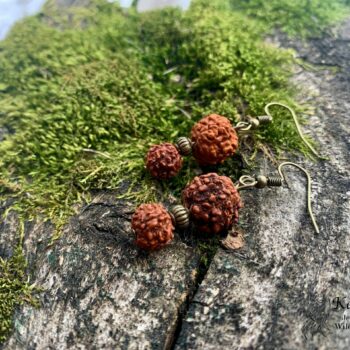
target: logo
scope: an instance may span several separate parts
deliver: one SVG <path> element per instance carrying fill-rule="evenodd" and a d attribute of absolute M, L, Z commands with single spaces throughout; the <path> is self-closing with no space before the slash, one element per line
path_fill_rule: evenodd
<path fill-rule="evenodd" d="M 332 311 L 336 311 L 344 313 L 342 315 L 342 316 L 339 321 L 334 324 L 336 329 L 341 330 L 346 330 L 350 329 L 350 315 L 347 315 L 347 311 L 345 310 L 350 310 L 350 301 L 348 301 L 345 297 L 341 298 L 340 297 L 336 297 L 331 301 L 332 307 Z"/>

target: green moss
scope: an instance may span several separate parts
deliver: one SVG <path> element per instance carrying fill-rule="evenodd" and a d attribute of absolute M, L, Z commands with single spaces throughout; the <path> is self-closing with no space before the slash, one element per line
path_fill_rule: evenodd
<path fill-rule="evenodd" d="M 87 198 L 92 188 L 116 188 L 127 179 L 132 185 L 124 197 L 137 197 L 139 201 L 154 200 L 159 186 L 166 193 L 178 191 L 194 174 L 186 167 L 180 177 L 167 184 L 157 184 L 149 179 L 143 168 L 143 157 L 150 144 L 173 139 L 180 135 L 187 135 L 193 123 L 207 113 L 214 111 L 225 115 L 235 121 L 238 115 L 262 113 L 266 102 L 277 99 L 293 104 L 292 93 L 288 80 L 292 56 L 291 52 L 276 49 L 263 42 L 259 25 L 237 13 L 206 7 L 207 2 L 197 1 L 186 14 L 174 9 L 138 14 L 133 10 L 125 11 L 115 4 L 96 1 L 91 8 L 82 10 L 69 9 L 59 14 L 54 7 L 48 5 L 45 13 L 28 19 L 17 25 L 6 40 L 0 44 L 1 108 L 1 125 L 13 131 L 0 146 L 2 157 L 0 167 L 3 198 L 10 196 L 18 198 L 13 208 L 31 220 L 39 214 L 51 219 L 59 228 L 73 212 L 73 204 Z M 258 142 L 267 142 L 277 150 L 283 148 L 305 151 L 296 134 L 290 119 L 277 112 L 275 126 L 256 135 Z M 277 128 L 283 117 L 284 128 Z"/>
<path fill-rule="evenodd" d="M 258 20 L 268 28 L 277 28 L 290 35 L 299 37 L 306 37 L 318 35 L 329 26 L 342 19 L 350 13 L 347 6 L 350 5 L 349 0 L 257 0 L 231 0 L 231 9 L 235 11 L 240 11 L 246 15 Z"/>
<path fill-rule="evenodd" d="M 32 296 L 35 291 L 35 287 L 29 284 L 25 272 L 27 264 L 20 245 L 18 246 L 14 252 L 13 256 L 9 259 L 5 260 L 0 257 L 0 343 L 4 341 L 10 332 L 13 326 L 13 313 L 16 307 L 26 302 L 34 306 L 38 304 L 37 300 Z"/>
<path fill-rule="evenodd" d="M 216 253 L 216 252 L 220 245 L 220 239 L 217 237 L 216 237 L 209 239 L 200 241 L 197 246 L 196 248 L 201 258 L 200 261 L 200 274 L 205 275 L 210 265 L 210 264 Z"/>

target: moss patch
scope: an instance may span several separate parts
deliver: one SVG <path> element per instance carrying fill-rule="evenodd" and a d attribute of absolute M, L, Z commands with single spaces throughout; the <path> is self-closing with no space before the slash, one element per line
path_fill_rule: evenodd
<path fill-rule="evenodd" d="M 0 192 L 2 198 L 17 197 L 13 208 L 27 218 L 33 219 L 41 213 L 60 227 L 72 213 L 72 205 L 89 196 L 89 190 L 96 188 L 117 188 L 125 179 L 130 182 L 129 190 L 124 196 L 144 201 L 155 199 L 159 185 L 163 192 L 177 194 L 182 187 L 194 174 L 186 165 L 178 178 L 160 185 L 150 180 L 143 168 L 143 157 L 150 144 L 163 141 L 171 141 L 180 135 L 187 135 L 193 123 L 207 113 L 214 112 L 222 114 L 234 121 L 247 115 L 263 114 L 263 105 L 274 99 L 295 106 L 293 87 L 288 83 L 293 59 L 291 52 L 272 47 L 264 42 L 264 35 L 272 23 L 290 32 L 298 34 L 317 30 L 309 25 L 317 22 L 317 29 L 338 17 L 346 1 L 284 1 L 194 0 L 188 12 L 184 13 L 172 8 L 138 15 L 133 9 L 123 10 L 117 4 L 94 0 L 88 9 L 74 8 L 59 10 L 49 2 L 42 13 L 17 24 L 7 39 L 0 43 L 0 125 L 10 132 L 0 146 Z M 276 108 L 274 124 L 259 131 L 252 138 L 249 148 L 253 155 L 258 147 L 268 147 L 277 154 L 283 150 L 308 152 L 297 136 L 291 117 Z M 225 166 L 225 174 L 233 176 L 237 175 L 233 168 L 229 162 Z M 247 159 L 251 156 L 243 146 L 240 150 Z M 310 23 L 310 12 L 315 20 Z"/>
<path fill-rule="evenodd" d="M 292 104 L 292 89 L 288 83 L 292 58 L 291 52 L 276 49 L 263 42 L 260 23 L 245 18 L 239 13 L 224 11 L 216 5 L 227 3 L 200 1 L 193 2 L 191 9 L 185 13 L 172 9 L 137 15 L 133 9 L 127 11 L 114 4 L 95 0 L 89 9 L 70 8 L 58 15 L 55 8 L 48 5 L 43 14 L 27 19 L 16 26 L 7 39 L 0 44 L 1 110 L 1 125 L 11 132 L 0 145 L 0 151 L 3 156 L 0 163 L 1 191 L 4 198 L 9 195 L 18 198 L 13 208 L 31 220 L 41 213 L 60 227 L 72 213 L 72 205 L 87 197 L 92 188 L 116 188 L 124 180 L 137 184 L 137 190 L 131 186 L 125 195 L 143 201 L 155 199 L 159 185 L 149 179 L 143 168 L 143 157 L 150 144 L 167 140 L 171 141 L 180 135 L 188 135 L 193 123 L 207 113 L 214 111 L 235 120 L 248 114 L 261 114 L 266 101 L 279 100 Z M 275 125 L 255 135 L 255 141 L 267 143 L 276 150 L 286 149 L 305 150 L 300 142 L 290 118 L 277 110 Z M 184 167 L 182 174 L 171 182 L 161 185 L 163 192 L 178 191 L 193 175 L 189 167 Z M 227 174 L 235 175 L 233 170 Z"/>
<path fill-rule="evenodd" d="M 350 14 L 349 8 L 350 2 L 347 0 L 271 0 L 267 1 L 263 0 L 230 0 L 231 9 L 242 12 L 250 17 L 258 20 L 269 28 L 278 29 L 290 35 L 302 38 L 319 35 L 332 24 L 342 19 L 346 16 Z"/>

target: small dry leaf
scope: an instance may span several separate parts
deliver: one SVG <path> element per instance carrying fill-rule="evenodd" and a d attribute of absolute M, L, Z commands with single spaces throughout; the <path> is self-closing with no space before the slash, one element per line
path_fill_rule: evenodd
<path fill-rule="evenodd" d="M 233 228 L 228 234 L 226 238 L 222 240 L 221 241 L 222 246 L 227 249 L 230 250 L 235 250 L 239 249 L 243 247 L 245 242 L 244 239 L 243 232 L 242 230 L 237 228 Z"/>

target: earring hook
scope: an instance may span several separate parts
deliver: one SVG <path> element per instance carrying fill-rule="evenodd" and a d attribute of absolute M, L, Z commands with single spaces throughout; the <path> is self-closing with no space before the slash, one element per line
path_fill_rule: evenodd
<path fill-rule="evenodd" d="M 282 168 L 285 166 L 293 166 L 297 168 L 302 171 L 305 175 L 307 179 L 307 205 L 309 214 L 312 222 L 315 229 L 316 233 L 319 233 L 319 228 L 312 210 L 311 203 L 311 183 L 312 181 L 310 175 L 307 170 L 302 167 L 299 165 L 292 162 L 284 162 L 280 164 L 278 168 L 278 172 L 283 181 L 286 181 L 285 175 L 283 173 Z"/>
<path fill-rule="evenodd" d="M 321 158 L 322 158 L 319 154 L 306 139 L 304 136 L 299 123 L 298 119 L 294 110 L 290 107 L 284 104 L 277 102 L 270 102 L 272 103 L 268 103 L 265 107 L 265 112 L 268 116 L 272 117 L 272 116 L 269 110 L 269 107 L 274 106 L 280 106 L 286 108 L 291 114 L 293 118 L 293 120 L 296 126 L 297 131 L 300 137 L 304 143 L 316 157 Z"/>
<path fill-rule="evenodd" d="M 312 210 L 311 203 L 311 185 L 312 181 L 310 175 L 306 169 L 295 163 L 291 162 L 284 162 L 279 165 L 278 169 L 279 177 L 268 177 L 263 175 L 255 176 L 245 175 L 241 176 L 235 186 L 238 191 L 242 190 L 249 189 L 254 187 L 259 189 L 267 187 L 274 187 L 281 186 L 284 181 L 288 186 L 287 178 L 283 172 L 282 168 L 286 166 L 293 166 L 297 168 L 302 171 L 305 175 L 307 179 L 307 206 L 310 217 L 316 232 L 319 233 L 319 228 Z"/>

